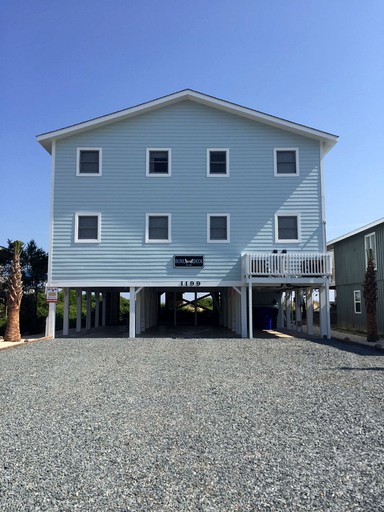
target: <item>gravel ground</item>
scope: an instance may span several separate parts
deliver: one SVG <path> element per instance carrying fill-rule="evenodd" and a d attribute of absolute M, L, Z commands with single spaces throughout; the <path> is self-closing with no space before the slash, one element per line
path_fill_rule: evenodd
<path fill-rule="evenodd" d="M 1 388 L 0 507 L 2 511 L 281 511 L 384 511 L 384 418 L 382 401 L 384 392 L 384 356 L 372 349 L 294 339 L 101 339 L 74 339 L 34 343 L 0 353 Z"/>

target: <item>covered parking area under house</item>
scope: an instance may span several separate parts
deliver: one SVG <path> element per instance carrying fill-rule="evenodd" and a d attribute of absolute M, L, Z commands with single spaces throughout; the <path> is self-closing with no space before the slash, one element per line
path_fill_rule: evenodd
<path fill-rule="evenodd" d="M 245 338 L 254 338 L 256 330 L 283 329 L 294 330 L 312 335 L 315 318 L 319 317 L 320 333 L 323 338 L 331 338 L 329 303 L 330 254 L 289 254 L 243 253 L 242 258 L 242 281 L 235 285 L 227 286 L 223 285 L 204 287 L 191 284 L 188 288 L 163 284 L 158 286 L 101 287 L 79 286 L 62 287 L 64 304 L 63 311 L 63 335 L 68 336 L 70 328 L 70 309 L 74 294 L 70 292 L 75 289 L 76 311 L 75 331 L 79 333 L 119 323 L 119 312 L 120 294 L 128 294 L 130 302 L 129 314 L 126 324 L 128 337 L 133 338 L 160 324 L 173 326 L 182 325 L 186 322 L 197 327 L 203 320 L 213 326 L 225 327 L 237 336 Z M 55 337 L 56 304 L 51 303 L 48 316 L 46 334 Z M 86 315 L 83 314 L 83 305 L 86 301 Z M 203 299 L 208 299 L 209 305 L 205 304 Z M 187 307 L 189 314 L 184 314 Z"/>

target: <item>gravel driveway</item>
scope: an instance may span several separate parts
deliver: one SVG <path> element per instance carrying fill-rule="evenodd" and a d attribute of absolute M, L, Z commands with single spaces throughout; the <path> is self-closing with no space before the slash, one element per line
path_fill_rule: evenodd
<path fill-rule="evenodd" d="M 384 511 L 384 416 L 383 412 L 384 376 L 384 357 L 373 349 L 353 347 L 339 343 L 326 344 L 297 339 L 118 339 L 74 339 L 34 343 L 0 353 L 1 388 L 0 507 L 2 511 L 282 511 Z"/>

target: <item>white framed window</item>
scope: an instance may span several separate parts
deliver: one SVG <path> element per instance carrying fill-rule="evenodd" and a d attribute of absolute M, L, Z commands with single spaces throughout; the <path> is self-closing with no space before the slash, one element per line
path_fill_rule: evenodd
<path fill-rule="evenodd" d="M 230 243 L 230 215 L 221 213 L 213 213 L 211 214 L 207 214 L 207 243 Z"/>
<path fill-rule="evenodd" d="M 354 313 L 356 314 L 360 314 L 362 313 L 361 300 L 361 291 L 359 290 L 355 290 L 353 291 L 354 301 Z"/>
<path fill-rule="evenodd" d="M 167 177 L 171 176 L 171 149 L 167 148 L 147 148 L 146 153 L 146 176 L 151 177 Z"/>
<path fill-rule="evenodd" d="M 294 213 L 290 212 L 288 213 L 277 213 L 275 216 L 275 241 L 279 243 L 296 243 L 300 241 L 300 213 Z"/>
<path fill-rule="evenodd" d="M 365 267 L 367 267 L 368 263 L 369 255 L 372 254 L 374 260 L 375 270 L 377 269 L 376 246 L 376 237 L 374 232 L 364 236 L 365 256 Z"/>
<path fill-rule="evenodd" d="M 78 147 L 77 150 L 76 175 L 79 176 L 102 176 L 102 148 L 88 147 Z"/>
<path fill-rule="evenodd" d="M 277 176 L 282 177 L 299 176 L 299 148 L 274 148 L 274 175 Z"/>
<path fill-rule="evenodd" d="M 145 239 L 146 243 L 171 243 L 171 214 L 165 213 L 147 213 L 146 218 Z"/>
<path fill-rule="evenodd" d="M 207 148 L 207 177 L 216 177 L 229 176 L 229 149 L 219 148 Z"/>
<path fill-rule="evenodd" d="M 75 243 L 99 243 L 101 239 L 101 213 L 85 212 L 77 212 L 75 215 Z"/>

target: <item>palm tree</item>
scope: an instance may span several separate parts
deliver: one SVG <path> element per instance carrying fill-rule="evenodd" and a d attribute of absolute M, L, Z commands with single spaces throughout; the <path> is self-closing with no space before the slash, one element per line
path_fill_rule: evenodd
<path fill-rule="evenodd" d="M 364 293 L 363 293 L 367 318 L 367 342 L 374 342 L 379 340 L 377 325 L 376 311 L 377 295 L 377 285 L 375 265 L 373 251 L 371 249 L 368 255 L 368 262 L 364 282 Z"/>
<path fill-rule="evenodd" d="M 15 342 L 21 340 L 20 327 L 20 306 L 23 294 L 22 281 L 22 275 L 20 261 L 23 245 L 22 241 L 15 241 L 13 244 L 13 255 L 7 286 L 6 298 L 7 310 L 7 322 L 6 331 L 3 340 Z"/>

